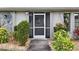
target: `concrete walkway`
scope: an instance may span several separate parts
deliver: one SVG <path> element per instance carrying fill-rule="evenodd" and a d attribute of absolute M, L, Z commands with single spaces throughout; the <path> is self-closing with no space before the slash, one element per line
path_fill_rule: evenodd
<path fill-rule="evenodd" d="M 51 51 L 50 46 L 49 48 L 48 41 L 46 40 L 32 40 L 29 48 L 28 47 L 28 51 Z"/>

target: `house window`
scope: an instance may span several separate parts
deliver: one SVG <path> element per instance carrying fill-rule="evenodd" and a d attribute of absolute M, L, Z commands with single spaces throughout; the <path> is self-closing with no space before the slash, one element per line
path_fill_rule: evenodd
<path fill-rule="evenodd" d="M 68 31 L 70 31 L 70 13 L 64 13 L 64 23 L 66 26 Z"/>
<path fill-rule="evenodd" d="M 75 28 L 79 27 L 79 13 L 75 13 L 74 15 L 75 17 Z"/>
<path fill-rule="evenodd" d="M 12 14 L 11 16 L 10 12 L 4 12 L 0 13 L 0 27 L 4 27 L 9 31 L 11 32 L 12 30 Z"/>

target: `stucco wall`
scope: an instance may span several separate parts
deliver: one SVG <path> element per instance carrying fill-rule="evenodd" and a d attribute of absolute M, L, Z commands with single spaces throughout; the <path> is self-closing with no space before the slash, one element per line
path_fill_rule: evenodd
<path fill-rule="evenodd" d="M 65 13 L 61 12 L 50 12 L 50 37 L 52 38 L 54 30 L 54 26 L 55 27 L 57 23 L 62 23 L 63 24 L 64 23 L 64 19 L 63 14 Z"/>
<path fill-rule="evenodd" d="M 54 26 L 58 23 L 62 23 L 62 25 L 64 21 L 63 17 L 63 13 L 61 12 L 54 12 L 52 17 L 53 17 L 52 21 L 53 19 L 53 26 Z"/>
<path fill-rule="evenodd" d="M 72 12 L 70 18 L 70 36 L 71 38 L 74 37 L 74 36 L 73 32 L 75 28 L 75 23 L 74 12 Z"/>
<path fill-rule="evenodd" d="M 28 15 L 27 17 L 28 13 L 29 12 L 15 12 L 15 25 L 18 25 L 21 21 L 26 20 L 28 21 Z"/>

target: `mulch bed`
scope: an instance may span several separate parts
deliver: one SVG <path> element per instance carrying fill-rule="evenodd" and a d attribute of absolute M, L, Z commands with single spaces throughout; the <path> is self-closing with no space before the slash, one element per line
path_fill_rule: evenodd
<path fill-rule="evenodd" d="M 9 41 L 8 43 L 4 43 L 0 44 L 0 51 L 25 51 L 29 48 L 30 40 L 29 38 L 28 41 L 27 41 L 25 46 L 20 46 L 14 41 Z"/>
<path fill-rule="evenodd" d="M 75 46 L 74 45 L 74 50 L 72 51 L 79 51 L 79 40 L 72 40 L 72 42 L 73 42 Z"/>

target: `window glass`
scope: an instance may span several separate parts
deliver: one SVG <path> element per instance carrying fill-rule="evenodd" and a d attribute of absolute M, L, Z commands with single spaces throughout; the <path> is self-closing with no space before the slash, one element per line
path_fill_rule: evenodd
<path fill-rule="evenodd" d="M 79 13 L 76 13 L 74 14 L 75 18 L 75 27 L 79 27 Z"/>
<path fill-rule="evenodd" d="M 35 35 L 44 35 L 44 28 L 35 28 Z"/>
<path fill-rule="evenodd" d="M 44 27 L 44 15 L 35 15 L 35 27 Z"/>

